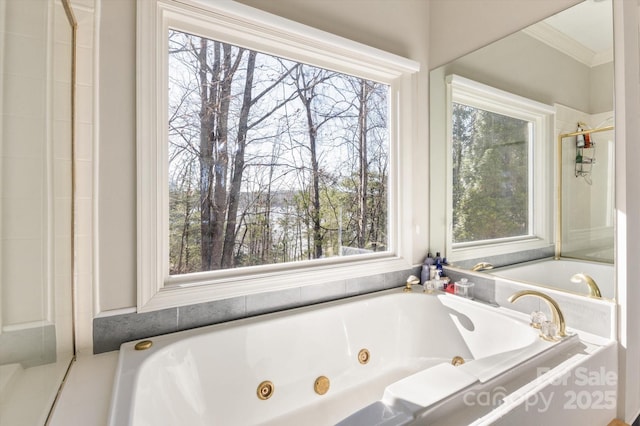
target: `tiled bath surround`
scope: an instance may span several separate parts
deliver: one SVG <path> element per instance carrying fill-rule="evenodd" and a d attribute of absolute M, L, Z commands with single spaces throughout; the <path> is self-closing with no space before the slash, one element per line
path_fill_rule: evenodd
<path fill-rule="evenodd" d="M 420 267 L 410 269 L 348 280 L 331 281 L 324 284 L 301 287 L 237 297 L 210 302 L 167 309 L 146 313 L 128 313 L 96 317 L 93 321 L 93 346 L 95 354 L 119 349 L 120 345 L 125 342 L 188 329 L 309 305 L 388 289 L 405 285 L 408 275 L 419 275 Z"/>

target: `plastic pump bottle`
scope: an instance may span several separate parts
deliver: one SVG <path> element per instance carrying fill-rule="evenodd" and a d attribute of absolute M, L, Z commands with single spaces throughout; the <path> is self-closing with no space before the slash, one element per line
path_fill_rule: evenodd
<path fill-rule="evenodd" d="M 434 265 L 435 261 L 431 254 L 432 253 L 428 253 L 421 270 L 421 281 L 423 284 L 427 282 L 430 278 L 430 266 Z"/>

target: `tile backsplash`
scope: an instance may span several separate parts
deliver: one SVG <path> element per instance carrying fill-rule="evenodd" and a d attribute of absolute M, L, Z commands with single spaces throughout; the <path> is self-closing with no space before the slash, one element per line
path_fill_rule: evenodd
<path fill-rule="evenodd" d="M 144 313 L 128 313 L 96 317 L 93 321 L 93 346 L 95 354 L 119 349 L 122 343 L 168 333 L 260 315 L 403 286 L 409 274 L 419 275 L 420 267 L 350 280 L 331 281 L 324 284 L 268 292 Z M 613 338 L 613 328 L 615 316 L 615 304 L 550 289 L 541 289 L 559 302 L 569 326 L 608 338 Z M 540 289 L 528 284 L 496 278 L 484 273 L 476 273 L 453 267 L 446 267 L 445 272 L 454 282 L 464 277 L 475 283 L 474 292 L 476 300 L 511 309 L 527 314 L 533 311 L 546 309 L 537 298 L 524 299 L 515 304 L 508 303 L 507 299 L 511 294 L 524 289 Z"/>
<path fill-rule="evenodd" d="M 95 354 L 119 349 L 122 343 L 154 336 L 268 313 L 290 309 L 402 286 L 409 275 L 419 275 L 420 267 L 348 280 L 331 281 L 320 285 L 307 286 L 243 296 L 145 313 L 128 313 L 96 317 L 93 321 L 93 348 Z"/>

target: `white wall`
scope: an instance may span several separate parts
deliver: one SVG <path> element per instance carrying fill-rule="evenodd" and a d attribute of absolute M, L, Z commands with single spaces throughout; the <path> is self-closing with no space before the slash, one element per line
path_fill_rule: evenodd
<path fill-rule="evenodd" d="M 2 246 L 1 293 L 2 326 L 6 326 L 46 320 L 48 315 L 48 295 L 47 252 L 48 237 L 47 182 L 47 86 L 48 8 L 46 3 L 38 2 L 30 6 L 20 2 L 7 2 L 4 12 L 5 50 L 3 57 L 4 62 L 1 76 L 4 95 L 2 109 L 1 166 L 2 195 L 1 204 L 2 232 L 0 242 Z"/>
<path fill-rule="evenodd" d="M 135 1 L 110 0 L 101 2 L 100 49 L 100 109 L 99 212 L 99 312 L 136 306 L 136 238 L 135 99 Z M 417 117 L 428 117 L 428 65 L 427 61 L 428 43 L 428 3 L 421 0 L 406 0 L 400 3 L 383 0 L 336 0 L 316 1 L 282 0 L 278 1 L 242 0 L 241 2 L 359 42 L 419 61 L 422 67 L 419 78 Z M 412 226 L 415 231 L 414 250 L 417 255 L 413 262 L 419 262 L 426 251 L 427 231 L 427 120 L 417 118 L 415 123 L 421 144 L 413 148 L 414 197 L 416 209 Z"/>
<path fill-rule="evenodd" d="M 590 96 L 589 111 L 592 113 L 601 113 L 613 110 L 613 100 L 610 94 L 614 93 L 614 80 L 612 77 L 614 74 L 614 62 L 610 62 L 604 64 L 592 67 L 590 74 L 590 88 L 589 92 Z"/>
<path fill-rule="evenodd" d="M 515 94 L 550 105 L 556 102 L 586 111 L 590 111 L 590 102 L 591 68 L 523 32 L 517 32 L 445 65 L 446 74 L 454 73 Z M 613 103 L 613 90 L 605 96 L 605 101 Z M 612 71 L 608 78 L 613 79 Z"/>
<path fill-rule="evenodd" d="M 99 258 L 98 267 L 99 299 L 96 313 L 106 310 L 136 306 L 136 113 L 135 57 L 136 29 L 136 1 L 126 0 L 109 0 L 100 2 L 99 67 L 99 104 L 98 223 L 98 244 Z"/>
<path fill-rule="evenodd" d="M 580 2 L 582 0 L 512 0 L 508 1 L 500 0 L 430 0 L 431 8 L 429 25 L 430 29 L 429 58 L 431 67 L 435 68 L 497 40 Z"/>

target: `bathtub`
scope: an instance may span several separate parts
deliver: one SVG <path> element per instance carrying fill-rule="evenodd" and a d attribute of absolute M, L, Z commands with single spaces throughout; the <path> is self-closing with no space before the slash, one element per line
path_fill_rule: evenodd
<path fill-rule="evenodd" d="M 576 336 L 554 343 L 543 341 L 528 324 L 528 319 L 508 309 L 489 306 L 448 294 L 430 295 L 416 291 L 408 293 L 392 290 L 150 338 L 152 346 L 145 350 L 135 350 L 136 341 L 121 346 L 112 396 L 109 425 L 172 425 L 333 425 L 373 404 L 392 408 L 397 415 L 395 424 L 406 424 L 439 402 L 472 386 L 491 381 L 517 366 L 562 348 Z M 464 365 L 452 366 L 453 357 L 464 360 Z"/>
<path fill-rule="evenodd" d="M 485 271 L 503 278 L 564 290 L 579 294 L 589 294 L 589 289 L 584 282 L 575 283 L 570 279 L 574 274 L 583 273 L 592 277 L 600 289 L 603 298 L 614 299 L 614 268 L 612 264 L 566 259 L 555 260 L 550 258 L 503 267 Z"/>

